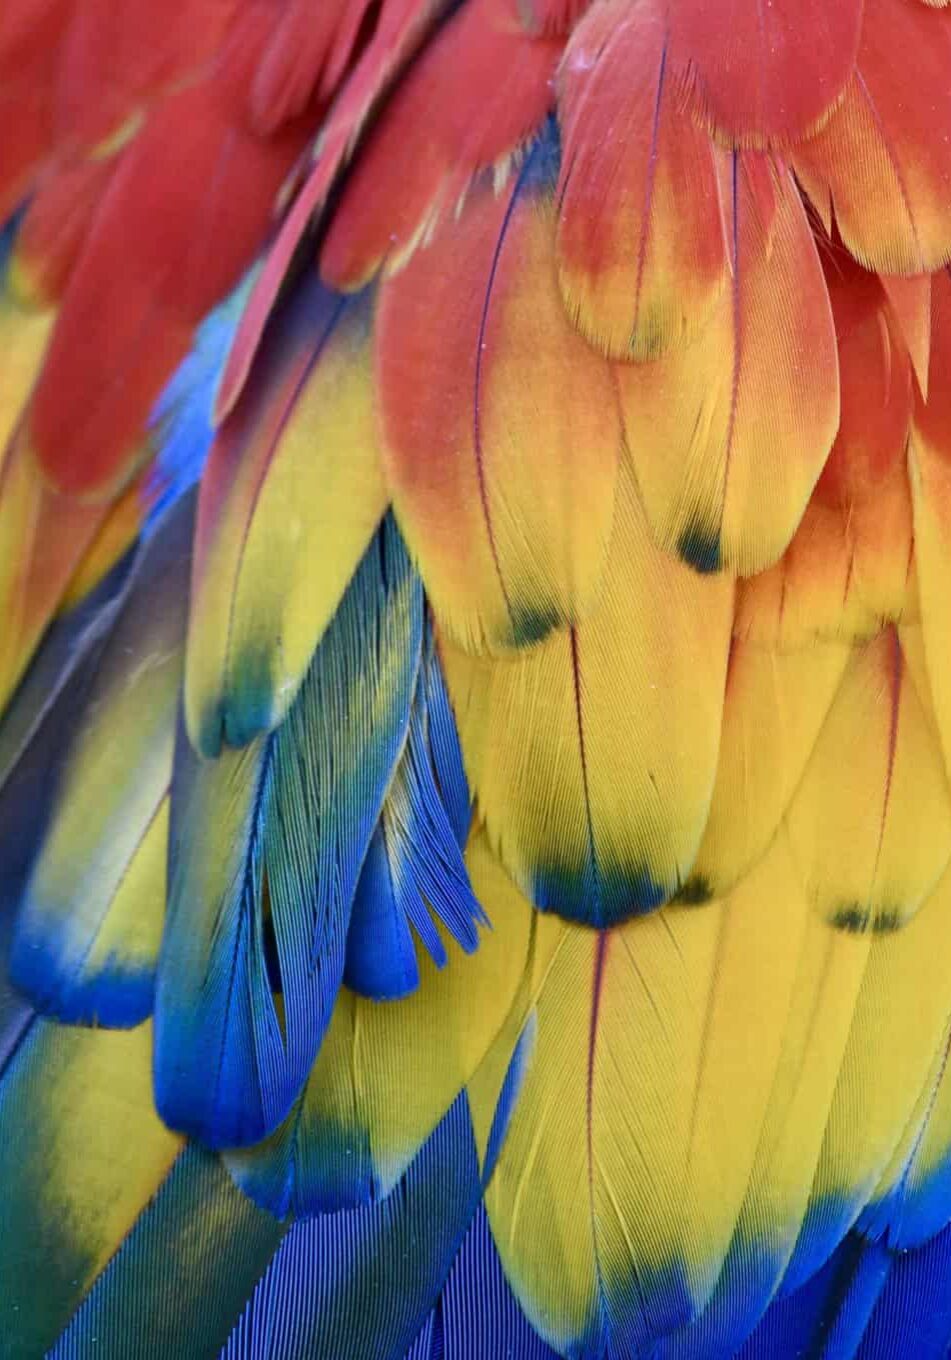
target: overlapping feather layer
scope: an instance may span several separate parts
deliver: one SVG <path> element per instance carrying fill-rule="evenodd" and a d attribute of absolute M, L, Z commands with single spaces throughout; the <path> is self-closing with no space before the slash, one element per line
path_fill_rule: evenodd
<path fill-rule="evenodd" d="M 946 603 L 951 557 L 951 10 L 916 0 L 577 0 L 178 1 L 173 23 L 136 0 L 17 0 L 0 22 L 0 100 L 29 101 L 0 154 L 3 254 L 0 505 L 0 758 L 6 981 L 0 992 L 0 1294 L 18 1317 L 0 1355 L 128 1355 L 131 1335 L 183 1356 L 618 1357 L 947 1354 L 951 1263 L 951 634 Z"/>

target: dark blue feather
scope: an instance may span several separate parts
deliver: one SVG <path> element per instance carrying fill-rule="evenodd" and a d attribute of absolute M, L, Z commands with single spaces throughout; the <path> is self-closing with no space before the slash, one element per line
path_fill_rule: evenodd
<path fill-rule="evenodd" d="M 406 1360 L 489 1360 L 557 1360 L 557 1354 L 534 1331 L 505 1278 L 484 1208 L 480 1205 L 433 1310 Z"/>
<path fill-rule="evenodd" d="M 285 1360 L 305 1356 L 363 1360 L 399 1360 L 427 1317 L 478 1204 L 481 1188 L 475 1143 L 464 1094 L 459 1096 L 418 1154 L 395 1191 L 377 1203 L 300 1222 L 292 1227 L 232 1334 L 220 1360 Z"/>

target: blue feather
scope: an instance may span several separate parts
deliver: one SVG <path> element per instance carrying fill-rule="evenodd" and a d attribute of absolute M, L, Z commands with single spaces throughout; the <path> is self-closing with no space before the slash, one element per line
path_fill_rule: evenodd
<path fill-rule="evenodd" d="M 288 1360 L 298 1356 L 333 1357 L 350 1360 L 399 1360 L 424 1324 L 478 1204 L 481 1188 L 475 1143 L 464 1094 L 459 1096 L 418 1154 L 401 1182 L 389 1196 L 374 1204 L 297 1223 L 291 1229 L 232 1334 L 220 1360 Z"/>
<path fill-rule="evenodd" d="M 951 1225 L 917 1250 L 893 1253 L 889 1274 L 857 1354 L 857 1360 L 933 1360 L 945 1360 L 951 1350 Z"/>
<path fill-rule="evenodd" d="M 769 1360 L 782 1355 L 799 1355 L 832 1360 L 853 1360 L 889 1273 L 891 1262 L 890 1253 L 855 1234 L 849 1234 L 826 1263 L 798 1290 L 778 1298 L 771 1304 L 758 1326 L 738 1353 L 738 1360 Z"/>
<path fill-rule="evenodd" d="M 445 966 L 448 956 L 432 917 L 436 916 L 465 952 L 472 953 L 478 946 L 477 925 L 488 925 L 488 918 L 472 892 L 455 827 L 437 789 L 426 698 L 426 676 L 420 677 L 406 745 L 384 804 L 381 819 L 357 888 L 348 938 L 345 980 L 352 989 L 377 1000 L 397 998 L 415 989 L 420 981 L 409 926 L 413 929 L 437 966 Z"/>
<path fill-rule="evenodd" d="M 179 1357 L 215 1356 L 287 1230 L 237 1191 L 217 1157 L 192 1144 L 181 1153 L 151 1205 L 144 1211 L 48 1353 L 48 1360 L 121 1360 L 140 1355 Z M 24 1354 L 42 1354 L 42 1348 Z"/>
<path fill-rule="evenodd" d="M 195 331 L 191 350 L 164 388 L 151 414 L 150 431 L 158 450 L 149 470 L 146 493 L 151 506 L 141 533 L 145 539 L 149 537 L 169 507 L 200 479 L 214 435 L 213 406 L 219 378 L 238 323 L 251 289 L 253 277 L 249 276 L 216 308 L 210 313 Z"/>
<path fill-rule="evenodd" d="M 464 849 L 468 838 L 472 813 L 472 801 L 465 773 L 460 741 L 430 623 L 427 620 L 427 633 L 424 652 L 428 738 L 436 779 L 443 804 L 460 848 Z"/>
<path fill-rule="evenodd" d="M 285 1118 L 306 1081 L 325 1031 L 343 974 L 345 941 L 353 893 L 407 732 L 422 640 L 422 591 L 394 522 L 388 518 L 367 553 L 318 649 L 300 692 L 283 726 L 240 751 L 227 750 L 216 761 L 202 761 L 180 736 L 173 789 L 168 908 L 157 986 L 155 1068 L 157 1105 L 166 1122 L 215 1146 L 240 1146 L 261 1140 Z M 279 979 L 269 977 L 267 953 L 276 959 Z M 277 982 L 282 996 L 281 1011 L 273 994 Z"/>
<path fill-rule="evenodd" d="M 479 1207 L 434 1308 L 406 1360 L 481 1360 L 499 1360 L 503 1356 L 515 1360 L 557 1360 L 556 1353 L 538 1336 L 525 1316 L 505 1278 L 484 1208 Z"/>
<path fill-rule="evenodd" d="M 415 946 L 406 915 L 396 897 L 382 820 L 374 833 L 355 893 L 347 939 L 344 981 L 352 990 L 376 1000 L 393 999 L 410 994 L 418 988 L 420 978 Z"/>

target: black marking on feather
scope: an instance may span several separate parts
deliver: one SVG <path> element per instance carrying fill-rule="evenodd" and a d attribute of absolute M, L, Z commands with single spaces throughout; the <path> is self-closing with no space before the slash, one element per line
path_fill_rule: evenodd
<path fill-rule="evenodd" d="M 671 899 L 672 904 L 684 906 L 703 906 L 712 900 L 714 895 L 709 881 L 702 875 L 696 875 L 688 880 Z"/>
<path fill-rule="evenodd" d="M 862 934 L 871 932 L 877 935 L 893 933 L 901 928 L 906 915 L 896 908 L 884 908 L 872 911 L 865 905 L 857 902 L 843 905 L 831 913 L 828 919 L 832 926 L 851 934 Z"/>
<path fill-rule="evenodd" d="M 720 570 L 722 565 L 719 534 L 694 523 L 685 529 L 678 540 L 677 549 L 681 558 L 701 574 L 711 574 Z"/>
<path fill-rule="evenodd" d="M 561 626 L 564 621 L 555 610 L 535 609 L 520 603 L 512 606 L 510 612 L 514 645 L 518 648 L 527 647 L 542 641 L 553 631 Z"/>

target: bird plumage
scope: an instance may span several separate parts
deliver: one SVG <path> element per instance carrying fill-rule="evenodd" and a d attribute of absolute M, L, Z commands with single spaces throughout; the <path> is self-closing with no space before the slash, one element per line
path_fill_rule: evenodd
<path fill-rule="evenodd" d="M 496 1360 L 946 1356 L 951 1345 L 951 636 L 945 598 L 950 567 L 951 7 L 915 0 L 461 0 L 174 0 L 14 0 L 0 18 L 0 272 L 0 963 L 0 1355 Z"/>

